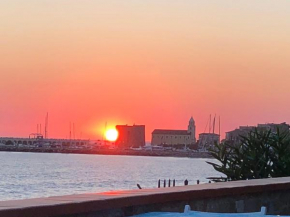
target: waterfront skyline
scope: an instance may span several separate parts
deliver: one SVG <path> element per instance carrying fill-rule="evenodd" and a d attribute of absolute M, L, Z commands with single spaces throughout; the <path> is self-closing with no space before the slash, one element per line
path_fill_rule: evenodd
<path fill-rule="evenodd" d="M 290 122 L 289 110 L 290 106 L 288 86 L 290 82 L 290 2 L 285 0 L 277 1 L 264 0 L 226 1 L 200 0 L 192 1 L 154 0 L 138 1 L 102 1 L 76 0 L 72 1 L 60 0 L 35 0 L 21 1 L 12 0 L 0 2 L 1 25 L 0 44 L 0 136 L 26 136 L 36 131 L 36 126 L 41 123 L 44 130 L 45 112 L 49 113 L 48 137 L 69 138 L 70 123 L 75 123 L 76 138 L 102 138 L 105 122 L 111 128 L 118 124 L 146 124 L 146 141 L 151 141 L 151 134 L 154 129 L 186 129 L 188 119 L 191 115 L 195 120 L 198 134 L 203 133 L 210 113 L 221 115 L 221 135 L 242 125 L 252 125 L 269 122 Z"/>

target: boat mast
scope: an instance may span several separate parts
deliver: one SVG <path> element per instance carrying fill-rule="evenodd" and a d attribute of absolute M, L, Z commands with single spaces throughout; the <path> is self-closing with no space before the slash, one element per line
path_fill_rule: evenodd
<path fill-rule="evenodd" d="M 44 131 L 45 135 L 45 138 L 49 137 L 48 136 L 48 131 L 47 133 L 48 129 L 48 112 L 47 112 L 45 120 L 45 131 L 44 129 L 45 133 Z"/>
<path fill-rule="evenodd" d="M 72 134 L 71 129 L 72 131 L 71 127 L 72 129 L 71 125 L 71 121 L 70 123 L 70 127 L 69 136 L 69 140 L 71 140 L 71 136 Z"/>
<path fill-rule="evenodd" d="M 209 127 L 209 133 L 211 133 L 211 114 L 210 114 Z"/>
<path fill-rule="evenodd" d="M 220 115 L 219 117 L 219 137 L 220 135 Z"/>
<path fill-rule="evenodd" d="M 73 138 L 75 141 L 75 123 L 73 123 Z"/>
<path fill-rule="evenodd" d="M 215 124 L 216 114 L 215 114 L 213 122 L 213 135 L 215 132 Z"/>

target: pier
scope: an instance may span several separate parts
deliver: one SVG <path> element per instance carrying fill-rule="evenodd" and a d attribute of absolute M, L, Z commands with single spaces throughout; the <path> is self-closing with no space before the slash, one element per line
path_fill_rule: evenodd
<path fill-rule="evenodd" d="M 31 148 L 48 146 L 53 147 L 68 147 L 72 146 L 77 147 L 81 147 L 85 146 L 89 144 L 89 140 L 73 139 L 62 139 L 46 138 L 40 137 L 30 138 L 4 137 L 0 137 L 0 147 L 6 147 Z"/>

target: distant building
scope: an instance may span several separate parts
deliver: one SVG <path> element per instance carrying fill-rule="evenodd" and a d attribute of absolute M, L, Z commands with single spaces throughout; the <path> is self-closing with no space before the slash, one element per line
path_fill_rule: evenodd
<path fill-rule="evenodd" d="M 278 124 L 273 123 L 259 124 L 256 126 L 240 126 L 239 128 L 232 131 L 226 132 L 226 135 L 225 140 L 227 141 L 236 142 L 240 142 L 241 140 L 241 136 L 247 136 L 250 132 L 255 130 L 256 129 L 260 131 L 267 130 L 271 130 L 272 133 L 277 133 L 277 129 L 278 130 L 282 133 L 285 132 L 289 132 L 289 126 L 286 122 Z"/>
<path fill-rule="evenodd" d="M 226 132 L 226 135 L 225 140 L 228 141 L 236 142 L 240 142 L 241 136 L 247 136 L 251 131 L 255 130 L 256 127 L 254 126 L 240 126 L 239 128 L 232 131 Z"/>
<path fill-rule="evenodd" d="M 116 129 L 118 132 L 118 137 L 115 143 L 117 147 L 125 147 L 123 148 L 130 147 L 141 147 L 145 146 L 145 125 L 135 125 L 131 126 L 125 125 L 118 125 L 117 124 Z"/>
<path fill-rule="evenodd" d="M 262 124 L 258 124 L 257 128 L 263 130 L 261 129 L 270 130 L 276 134 L 278 129 L 281 133 L 285 132 L 289 132 L 289 128 L 290 126 L 285 122 L 278 124 L 272 123 Z"/>
<path fill-rule="evenodd" d="M 193 144 L 196 142 L 195 133 L 196 130 L 195 123 L 194 119 L 191 117 L 189 121 L 188 129 L 186 130 L 172 130 L 160 129 L 156 129 L 152 132 L 152 136 L 151 145 L 165 145 L 163 144 L 172 145 L 184 144 L 186 145 Z"/>
<path fill-rule="evenodd" d="M 213 146 L 217 143 L 218 145 L 220 142 L 220 136 L 219 134 L 211 133 L 203 133 L 199 134 L 199 139 L 198 144 L 199 148 L 203 149 L 207 149 Z"/>

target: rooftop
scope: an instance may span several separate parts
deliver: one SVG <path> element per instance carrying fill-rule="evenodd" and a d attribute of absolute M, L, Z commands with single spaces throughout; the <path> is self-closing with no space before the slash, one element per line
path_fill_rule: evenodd
<path fill-rule="evenodd" d="M 188 130 L 172 130 L 160 129 L 156 129 L 151 133 L 154 134 L 160 134 L 175 135 L 189 135 L 191 134 L 186 131 Z"/>
<path fill-rule="evenodd" d="M 213 133 L 201 133 L 198 135 L 208 135 L 217 136 L 221 136 L 219 134 Z"/>

